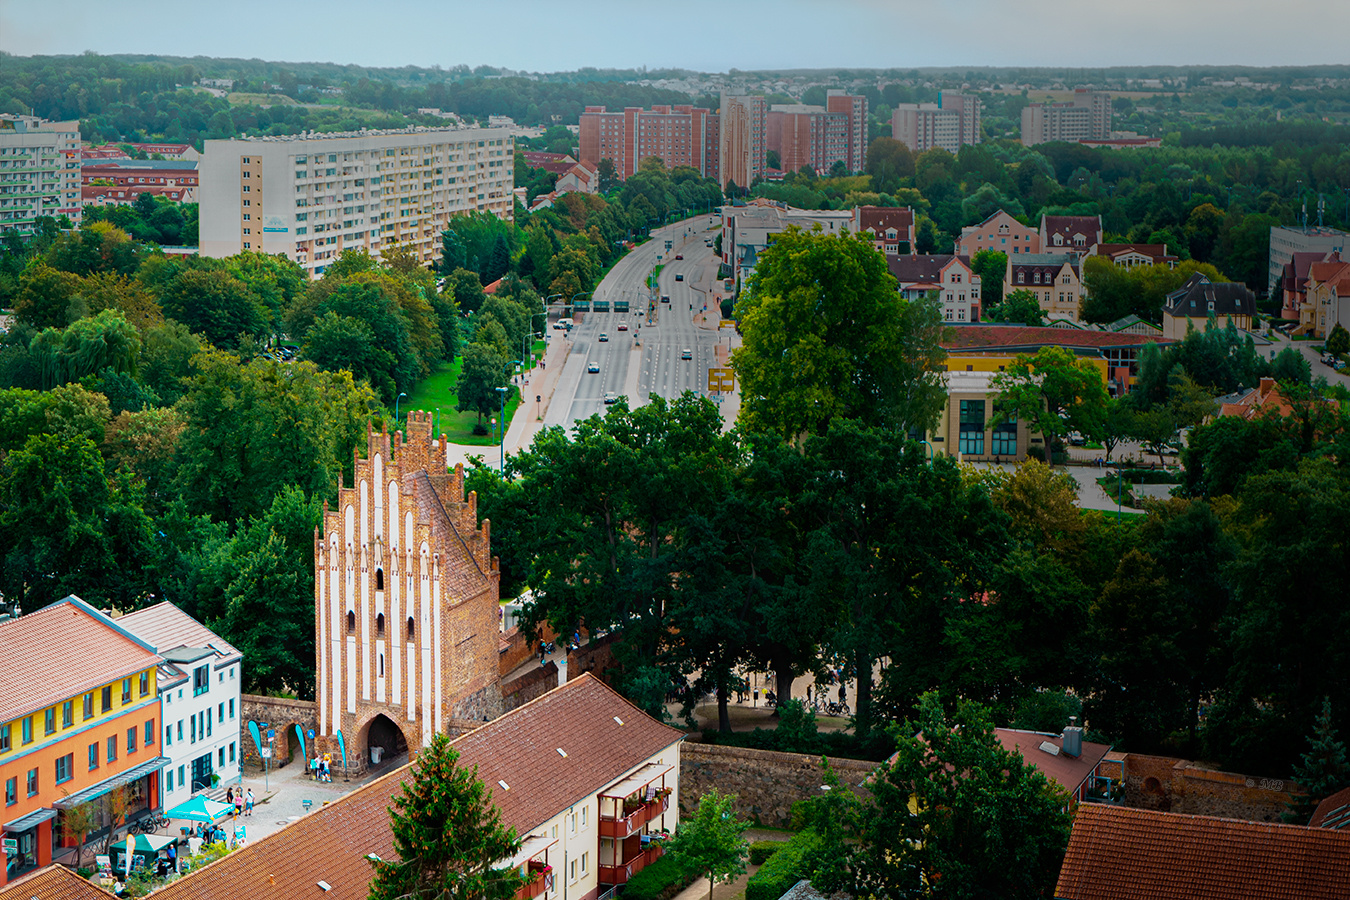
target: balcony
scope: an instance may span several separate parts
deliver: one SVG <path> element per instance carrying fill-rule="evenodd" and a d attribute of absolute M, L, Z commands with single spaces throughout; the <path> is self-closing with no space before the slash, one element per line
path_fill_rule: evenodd
<path fill-rule="evenodd" d="M 669 807 L 669 795 L 659 795 L 651 800 L 640 804 L 621 818 L 616 818 L 601 816 L 599 820 L 600 836 L 621 840 L 630 836 L 639 830 L 650 821 L 660 817 Z"/>
<path fill-rule="evenodd" d="M 662 845 L 654 844 L 629 861 L 620 865 L 610 866 L 600 865 L 599 870 L 599 879 L 601 883 L 615 885 L 627 884 L 630 879 L 644 868 L 653 863 L 663 855 L 664 851 Z"/>
<path fill-rule="evenodd" d="M 552 889 L 554 876 L 552 866 L 540 866 L 532 861 L 529 867 L 530 880 L 515 893 L 516 900 L 532 900 L 537 897 Z"/>

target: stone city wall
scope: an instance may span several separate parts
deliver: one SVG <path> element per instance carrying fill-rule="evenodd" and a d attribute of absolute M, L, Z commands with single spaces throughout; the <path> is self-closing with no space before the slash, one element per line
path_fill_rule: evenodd
<path fill-rule="evenodd" d="M 1300 788 L 1289 780 L 1261 778 L 1209 769 L 1187 760 L 1130 753 L 1125 755 L 1125 802 L 1127 806 L 1183 813 L 1277 823 Z"/>
<path fill-rule="evenodd" d="M 501 688 L 503 712 L 509 712 L 540 696 L 558 686 L 558 666 L 551 661 L 545 665 L 527 672 L 511 682 L 503 684 Z"/>
<path fill-rule="evenodd" d="M 299 723 L 307 736 L 310 730 L 317 730 L 317 707 L 316 702 L 256 695 L 241 694 L 240 741 L 242 763 L 245 768 L 254 771 L 261 771 L 263 765 L 248 728 L 248 721 L 258 722 L 261 737 L 266 744 L 266 730 L 271 727 L 276 732 L 271 763 L 273 769 L 286 765 L 293 757 L 299 760 L 300 754 L 293 726 Z M 314 753 L 311 745 L 308 752 Z"/>

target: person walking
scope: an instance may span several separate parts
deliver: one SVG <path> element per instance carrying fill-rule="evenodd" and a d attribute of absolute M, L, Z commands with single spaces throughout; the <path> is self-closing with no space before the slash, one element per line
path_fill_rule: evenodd
<path fill-rule="evenodd" d="M 237 818 L 243 813 L 244 801 L 243 792 L 235 793 L 233 799 L 235 811 L 235 817 Z"/>
<path fill-rule="evenodd" d="M 245 794 L 245 814 L 250 817 L 253 813 L 254 803 L 254 795 L 252 790 L 250 787 Z"/>

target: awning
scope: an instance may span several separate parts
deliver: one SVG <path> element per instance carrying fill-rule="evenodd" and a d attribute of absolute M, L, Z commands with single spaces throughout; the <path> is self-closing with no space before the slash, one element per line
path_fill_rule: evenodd
<path fill-rule="evenodd" d="M 600 796 L 605 798 L 622 799 L 645 787 L 673 770 L 674 766 L 652 764 L 648 763 L 631 775 L 601 792 Z"/>
<path fill-rule="evenodd" d="M 111 791 L 155 772 L 170 764 L 172 760 L 166 757 L 157 757 L 110 778 L 94 786 L 54 802 L 53 806 L 59 810 L 66 810 L 102 796 Z"/>
<path fill-rule="evenodd" d="M 512 858 L 506 868 L 517 868 L 536 856 L 557 844 L 558 839 L 549 837 L 545 835 L 531 835 L 522 842 L 521 848 Z"/>
<path fill-rule="evenodd" d="M 7 833 L 20 833 L 28 831 L 37 825 L 54 818 L 58 815 L 58 811 L 54 809 L 43 808 L 30 813 L 12 822 L 0 826 L 0 831 Z"/>

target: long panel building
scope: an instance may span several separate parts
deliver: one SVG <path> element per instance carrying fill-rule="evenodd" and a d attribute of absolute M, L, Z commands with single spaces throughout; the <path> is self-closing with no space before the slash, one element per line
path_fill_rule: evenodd
<path fill-rule="evenodd" d="M 779 154 L 782 171 L 797 171 L 804 167 L 826 172 L 837 162 L 843 162 L 850 172 L 861 171 L 864 162 L 867 106 L 866 97 L 849 95 L 833 90 L 827 97 L 827 107 L 798 104 L 772 105 L 766 114 L 765 149 Z"/>
<path fill-rule="evenodd" d="M 897 104 L 892 115 L 892 137 L 904 144 L 916 153 L 935 148 L 941 148 L 955 154 L 962 145 L 977 144 L 981 142 L 981 101 L 977 97 L 956 92 L 945 91 L 940 94 L 940 104 Z"/>
<path fill-rule="evenodd" d="M 697 169 L 704 177 L 717 178 L 718 157 L 719 116 L 705 108 L 688 105 L 657 105 L 648 110 L 637 107 L 626 108 L 621 112 L 608 112 L 604 106 L 588 106 L 580 118 L 579 139 L 581 160 L 596 165 L 603 159 L 611 159 L 620 179 L 626 179 L 639 170 L 642 160 L 652 157 L 661 158 L 667 167 L 690 166 Z"/>
<path fill-rule="evenodd" d="M 485 210 L 509 221 L 513 213 L 513 137 L 503 129 L 409 129 L 206 141 L 200 168 L 201 223 L 200 244 L 204 256 L 224 257 L 246 250 L 285 254 L 317 277 L 346 249 L 363 249 L 376 256 L 395 242 L 413 247 L 424 264 L 440 259 L 441 234 L 453 214 Z"/>
<path fill-rule="evenodd" d="M 1111 136 L 1112 104 L 1110 95 L 1079 87 L 1071 99 L 1065 102 L 1038 104 L 1025 107 L 1022 111 L 1021 129 L 1022 143 L 1026 146 L 1055 141 L 1073 142 L 1095 139 L 1106 139 Z"/>
<path fill-rule="evenodd" d="M 81 217 L 81 183 L 79 122 L 54 122 L 31 116 L 0 114 L 0 230 L 16 229 L 25 232 L 33 231 L 37 218 L 67 216 L 78 227 Z"/>

